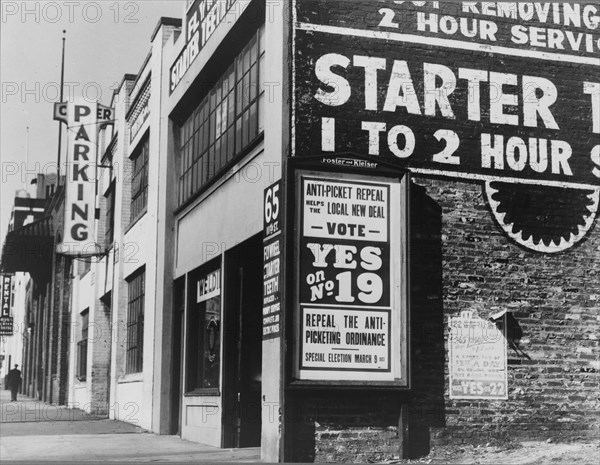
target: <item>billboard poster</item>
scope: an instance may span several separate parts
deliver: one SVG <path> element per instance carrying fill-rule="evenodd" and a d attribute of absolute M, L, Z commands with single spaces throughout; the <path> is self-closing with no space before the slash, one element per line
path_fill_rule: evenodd
<path fill-rule="evenodd" d="M 459 316 L 451 317 L 449 322 L 450 326 L 449 350 L 450 356 L 449 369 L 450 373 L 449 382 L 449 395 L 451 399 L 473 399 L 504 400 L 508 398 L 507 364 L 506 341 L 503 333 L 494 323 L 475 316 L 470 312 L 464 312 Z"/>
<path fill-rule="evenodd" d="M 281 332 L 280 320 L 281 310 L 282 265 L 281 256 L 282 249 L 281 230 L 281 181 L 278 181 L 264 190 L 263 252 L 263 339 L 272 339 L 280 336 Z"/>
<path fill-rule="evenodd" d="M 443 177 L 480 184 L 497 224 L 513 240 L 528 249 L 544 253 L 563 252 L 579 242 L 590 231 L 596 217 L 600 196 L 600 13 L 596 3 L 468 2 L 411 2 L 379 1 L 334 2 L 295 0 L 292 124 L 293 128 L 292 155 L 297 156 L 351 152 L 389 160 L 417 175 Z"/>
<path fill-rule="evenodd" d="M 296 380 L 355 382 L 399 382 L 406 372 L 404 358 L 406 352 L 401 335 L 405 319 L 401 293 L 402 271 L 400 262 L 402 256 L 399 231 L 401 206 L 400 182 L 387 178 L 307 172 L 299 175 L 297 199 L 297 281 L 296 335 Z"/>
<path fill-rule="evenodd" d="M 79 99 L 72 102 L 55 104 L 54 114 L 56 119 L 67 123 L 67 147 L 65 191 L 65 208 L 63 230 L 57 245 L 57 253 L 72 256 L 88 256 L 95 255 L 101 252 L 101 247 L 96 241 L 95 223 L 97 168 L 97 139 L 99 127 L 104 124 L 109 124 L 113 122 L 114 118 L 113 110 L 95 102 L 91 103 L 84 99 Z"/>

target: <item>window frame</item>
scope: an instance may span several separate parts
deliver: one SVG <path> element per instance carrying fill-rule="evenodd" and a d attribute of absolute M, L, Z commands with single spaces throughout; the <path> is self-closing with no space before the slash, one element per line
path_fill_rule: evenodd
<path fill-rule="evenodd" d="M 128 285 L 127 294 L 126 344 L 125 363 L 125 374 L 131 374 L 143 372 L 144 327 L 145 307 L 145 285 L 146 279 L 144 266 L 131 275 L 126 280 Z"/>
<path fill-rule="evenodd" d="M 251 37 L 249 41 L 232 60 L 211 88 L 201 96 L 200 100 L 177 129 L 176 145 L 178 171 L 177 202 L 178 208 L 184 207 L 217 180 L 234 164 L 256 145 L 264 133 L 264 115 L 265 97 L 264 76 L 265 46 L 264 41 L 265 29 L 263 23 Z"/>
<path fill-rule="evenodd" d="M 149 178 L 148 174 L 149 160 L 149 146 L 150 140 L 149 132 L 143 135 L 135 149 L 130 155 L 131 169 L 131 183 L 130 190 L 131 194 L 130 213 L 130 219 L 129 224 L 132 225 L 147 212 Z"/>

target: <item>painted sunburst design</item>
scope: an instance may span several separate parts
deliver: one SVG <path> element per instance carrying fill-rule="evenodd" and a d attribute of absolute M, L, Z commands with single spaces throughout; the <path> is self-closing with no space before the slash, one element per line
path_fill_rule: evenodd
<path fill-rule="evenodd" d="M 568 189 L 544 186 L 495 182 L 486 182 L 484 186 L 485 195 L 496 220 L 509 237 L 526 248 L 543 253 L 557 253 L 568 249 L 583 239 L 592 227 L 599 210 L 600 188 L 593 190 Z"/>

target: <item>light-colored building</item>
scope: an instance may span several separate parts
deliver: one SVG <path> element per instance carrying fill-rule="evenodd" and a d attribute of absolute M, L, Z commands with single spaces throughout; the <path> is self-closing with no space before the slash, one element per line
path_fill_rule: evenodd
<path fill-rule="evenodd" d="M 172 411 L 183 438 L 220 447 L 262 446 L 263 458 L 271 461 L 279 459 L 280 425 L 279 421 L 281 352 L 279 342 L 262 338 L 263 212 L 263 191 L 281 177 L 287 119 L 283 96 L 285 76 L 284 51 L 288 45 L 285 2 L 249 2 L 222 2 L 209 13 L 213 22 L 200 27 L 195 23 L 206 4 L 190 1 L 182 34 L 176 42 L 167 42 L 165 52 L 169 66 L 169 79 L 164 83 L 167 138 L 161 150 L 169 178 L 166 196 L 169 212 L 173 212 L 173 233 L 164 244 L 167 250 L 172 246 L 173 298 L 172 344 L 163 353 L 163 374 L 172 380 Z"/>
<path fill-rule="evenodd" d="M 97 206 L 100 214 L 95 235 L 104 247 L 104 254 L 90 259 L 80 259 L 79 272 L 74 278 L 72 301 L 72 330 L 70 388 L 72 404 L 88 411 L 135 424 L 152 431 L 159 431 L 152 414 L 160 408 L 154 401 L 155 360 L 162 347 L 155 345 L 156 325 L 161 325 L 163 298 L 157 295 L 156 283 L 163 275 L 157 271 L 157 259 L 164 251 L 159 242 L 159 235 L 164 235 L 165 224 L 158 221 L 160 184 L 165 183 L 159 155 L 163 69 L 163 43 L 179 29 L 180 19 L 161 18 L 152 34 L 150 50 L 137 75 L 125 75 L 110 104 L 114 111 L 114 122 L 100 131 L 101 163 L 99 176 Z"/>

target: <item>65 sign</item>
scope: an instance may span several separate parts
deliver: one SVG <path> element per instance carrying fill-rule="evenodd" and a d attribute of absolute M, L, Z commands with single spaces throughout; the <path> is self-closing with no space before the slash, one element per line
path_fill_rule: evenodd
<path fill-rule="evenodd" d="M 266 189 L 264 195 L 264 227 L 265 237 L 273 234 L 278 231 L 280 227 L 279 223 L 280 207 L 280 182 L 277 182 Z"/>

